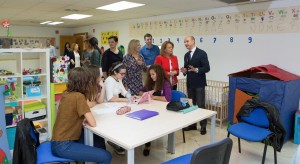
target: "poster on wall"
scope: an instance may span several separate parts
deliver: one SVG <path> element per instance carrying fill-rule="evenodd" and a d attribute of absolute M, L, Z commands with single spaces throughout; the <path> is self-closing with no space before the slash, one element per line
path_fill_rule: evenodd
<path fill-rule="evenodd" d="M 287 33 L 300 32 L 300 18 L 299 20 L 300 5 L 291 7 L 268 9 L 250 11 L 246 11 L 234 13 L 228 13 L 208 15 L 171 19 L 143 22 L 133 22 L 129 24 L 129 36 L 133 38 L 142 36 L 146 33 L 150 33 L 155 36 L 166 36 L 199 35 L 214 35 L 237 34 L 255 34 L 278 33 Z"/>
<path fill-rule="evenodd" d="M 12 47 L 13 48 L 43 48 L 45 47 L 47 38 L 13 38 Z"/>
<path fill-rule="evenodd" d="M 101 41 L 101 45 L 108 45 L 108 38 L 111 36 L 117 36 L 118 38 L 118 31 L 109 31 L 105 32 L 101 32 L 101 37 L 100 35 Z"/>

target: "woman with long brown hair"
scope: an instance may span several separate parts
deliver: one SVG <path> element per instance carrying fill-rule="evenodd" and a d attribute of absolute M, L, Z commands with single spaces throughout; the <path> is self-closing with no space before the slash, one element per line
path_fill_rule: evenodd
<path fill-rule="evenodd" d="M 141 91 L 140 94 L 141 94 L 144 92 L 154 90 L 154 92 L 151 99 L 161 101 L 170 102 L 172 97 L 171 90 L 171 86 L 169 81 L 166 75 L 164 69 L 160 66 L 162 65 L 155 64 L 149 67 L 147 74 L 147 79 L 146 83 L 144 87 Z M 143 151 L 144 156 L 148 156 L 150 152 L 150 150 L 151 142 L 149 142 L 145 144 L 145 148 Z"/>

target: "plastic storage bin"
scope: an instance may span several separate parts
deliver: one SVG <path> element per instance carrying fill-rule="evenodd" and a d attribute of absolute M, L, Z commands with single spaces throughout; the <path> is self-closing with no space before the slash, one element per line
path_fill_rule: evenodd
<path fill-rule="evenodd" d="M 42 94 L 42 90 L 41 86 L 24 86 L 24 94 L 28 97 L 41 96 Z"/>

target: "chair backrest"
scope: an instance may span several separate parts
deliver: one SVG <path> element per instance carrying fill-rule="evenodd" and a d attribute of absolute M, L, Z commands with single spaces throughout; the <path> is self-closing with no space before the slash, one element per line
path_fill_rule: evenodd
<path fill-rule="evenodd" d="M 259 108 L 255 108 L 250 112 L 249 116 L 242 116 L 241 118 L 243 121 L 253 125 L 265 128 L 268 128 L 269 126 L 269 121 L 267 116 L 264 110 L 264 109 L 257 107 Z"/>
<path fill-rule="evenodd" d="M 29 118 L 25 118 L 18 122 L 16 130 L 16 134 L 14 147 L 13 156 L 13 164 L 23 163 L 27 163 L 29 161 L 35 163 L 36 163 L 37 153 L 36 154 L 36 149 L 39 145 L 39 135 L 37 131 L 36 131 L 32 121 Z"/>
<path fill-rule="evenodd" d="M 180 98 L 186 98 L 186 96 L 183 92 L 175 90 L 172 90 L 172 94 L 171 92 L 172 95 L 171 102 L 175 102 L 173 101 L 179 102 L 180 100 Z"/>
<path fill-rule="evenodd" d="M 197 149 L 193 152 L 192 157 L 190 163 L 191 164 L 209 163 L 212 164 L 228 164 L 229 162 L 230 157 L 232 148 L 232 141 L 230 138 L 226 138 L 222 140 L 209 145 L 203 146 Z"/>

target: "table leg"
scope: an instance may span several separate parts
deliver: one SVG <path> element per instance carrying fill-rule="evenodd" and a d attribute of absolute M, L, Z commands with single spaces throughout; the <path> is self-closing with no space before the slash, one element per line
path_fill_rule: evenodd
<path fill-rule="evenodd" d="M 168 135 L 168 145 L 167 150 L 168 148 L 168 153 L 174 154 L 175 152 L 175 133 L 171 133 L 169 134 Z"/>
<path fill-rule="evenodd" d="M 127 164 L 134 164 L 134 148 L 132 149 L 127 150 Z"/>
<path fill-rule="evenodd" d="M 86 145 L 93 146 L 93 133 L 91 132 L 92 131 L 87 128 L 84 128 L 84 144 Z"/>
<path fill-rule="evenodd" d="M 88 128 L 84 128 L 84 144 L 86 145 L 93 146 L 93 133 Z M 93 162 L 86 162 L 86 164 L 93 164 Z"/>
<path fill-rule="evenodd" d="M 215 128 L 216 124 L 215 126 L 216 122 L 216 115 L 213 115 L 211 118 L 211 124 L 210 139 L 210 143 L 213 143 L 215 140 Z"/>

